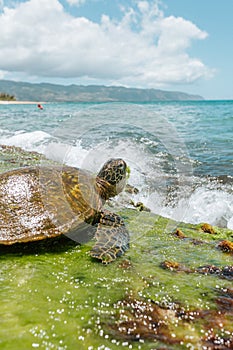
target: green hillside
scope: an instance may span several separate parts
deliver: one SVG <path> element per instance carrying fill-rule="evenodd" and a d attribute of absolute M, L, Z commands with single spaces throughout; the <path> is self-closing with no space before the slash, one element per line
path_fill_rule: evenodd
<path fill-rule="evenodd" d="M 0 80 L 0 92 L 4 92 L 6 94 L 15 96 L 16 100 L 38 101 L 53 102 L 105 102 L 109 101 L 134 102 L 172 101 L 176 100 L 180 101 L 185 100 L 203 100 L 203 97 L 196 95 L 192 95 L 182 92 L 170 91 L 166 91 L 155 89 L 149 89 L 127 88 L 119 86 L 109 86 L 111 87 L 94 85 L 85 86 L 79 85 L 62 85 L 46 83 L 39 83 L 35 84 L 23 82 L 19 82 L 4 80 Z"/>

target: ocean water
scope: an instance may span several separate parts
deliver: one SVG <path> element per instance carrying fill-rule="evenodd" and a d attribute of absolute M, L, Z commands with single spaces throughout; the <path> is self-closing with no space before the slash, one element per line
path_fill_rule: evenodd
<path fill-rule="evenodd" d="M 25 149 L 41 152 L 49 158 L 74 166 L 88 169 L 96 173 L 106 159 L 113 157 L 123 157 L 131 168 L 129 183 L 139 189 L 139 193 L 132 196 L 135 202 L 142 202 L 153 212 L 175 220 L 192 223 L 207 222 L 211 224 L 233 229 L 233 193 L 232 189 L 233 179 L 233 101 L 189 101 L 187 102 L 161 102 L 140 104 L 130 103 L 46 103 L 43 110 L 38 109 L 36 105 L 0 105 L 0 144 L 19 146 Z M 127 201 L 122 194 L 115 203 L 119 202 L 123 205 L 127 205 Z"/>

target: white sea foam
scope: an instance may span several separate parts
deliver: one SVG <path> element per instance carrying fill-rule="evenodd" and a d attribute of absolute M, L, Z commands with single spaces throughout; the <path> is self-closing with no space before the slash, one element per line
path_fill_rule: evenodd
<path fill-rule="evenodd" d="M 214 225 L 217 225 L 225 227 L 233 215 L 233 195 L 226 192 L 222 190 L 210 190 L 204 187 L 196 189 L 189 199 L 189 205 L 185 219 L 186 221 L 194 223 L 199 222 L 208 222 Z"/>
<path fill-rule="evenodd" d="M 233 215 L 228 222 L 227 225 L 227 227 L 232 230 L 233 230 Z"/>
<path fill-rule="evenodd" d="M 147 205 L 155 212 L 166 217 L 176 220 L 194 224 L 202 222 L 206 222 L 218 226 L 233 229 L 233 195 L 223 190 L 211 190 L 204 186 L 199 187 L 187 198 L 178 200 L 175 206 L 173 205 L 163 206 L 163 199 L 155 195 L 148 199 Z"/>
<path fill-rule="evenodd" d="M 3 144 L 13 146 L 21 147 L 26 150 L 42 152 L 45 148 L 45 146 L 44 146 L 48 141 L 52 139 L 51 135 L 45 132 L 41 131 L 25 132 L 22 130 L 13 133 L 8 131 L 3 132 L 3 130 L 2 129 L 2 134 L 0 137 L 0 143 Z"/>
<path fill-rule="evenodd" d="M 85 160 L 88 155 L 88 150 L 86 150 L 81 146 L 80 142 L 75 145 L 70 145 L 60 142 L 56 141 L 52 141 L 54 142 L 50 142 L 44 149 L 43 152 L 48 159 L 51 159 L 59 162 L 64 164 L 76 167 L 83 167 L 84 160 Z"/>

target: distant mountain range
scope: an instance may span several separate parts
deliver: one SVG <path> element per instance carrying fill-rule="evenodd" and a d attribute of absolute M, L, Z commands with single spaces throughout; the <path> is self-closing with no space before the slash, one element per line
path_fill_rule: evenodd
<path fill-rule="evenodd" d="M 6 80 L 0 80 L 0 93 L 4 93 L 15 96 L 16 100 L 31 101 L 58 102 L 115 102 L 142 102 L 165 101 L 172 101 L 176 100 L 180 101 L 191 100 L 203 100 L 204 98 L 198 95 L 193 95 L 182 92 L 152 89 L 127 88 L 120 86 L 107 86 L 91 85 L 87 86 L 77 85 L 62 85 L 46 83 L 36 83 L 18 82 Z"/>

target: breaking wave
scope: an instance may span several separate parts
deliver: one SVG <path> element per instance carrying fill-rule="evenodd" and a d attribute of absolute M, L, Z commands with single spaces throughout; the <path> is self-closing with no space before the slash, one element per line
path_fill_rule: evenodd
<path fill-rule="evenodd" d="M 189 170 L 196 164 L 184 155 L 180 158 L 169 153 L 166 148 L 161 146 L 157 140 L 152 140 L 145 135 L 138 135 L 134 138 L 108 139 L 95 143 L 91 137 L 89 141 L 81 138 L 69 142 L 65 142 L 55 136 L 40 130 L 29 132 L 22 130 L 15 132 L 0 129 L 0 143 L 5 145 L 18 146 L 26 150 L 39 152 L 44 154 L 49 158 L 72 166 L 85 168 L 93 172 L 97 172 L 105 160 L 112 157 L 123 157 L 130 167 L 131 172 L 129 183 L 139 189 L 139 193 L 131 195 L 135 202 L 142 202 L 155 213 L 179 221 L 194 223 L 207 222 L 211 224 L 233 229 L 233 208 L 232 177 L 219 178 L 215 177 L 198 177 Z M 183 171 L 188 165 L 189 171 Z"/>

